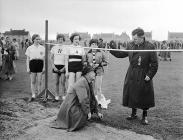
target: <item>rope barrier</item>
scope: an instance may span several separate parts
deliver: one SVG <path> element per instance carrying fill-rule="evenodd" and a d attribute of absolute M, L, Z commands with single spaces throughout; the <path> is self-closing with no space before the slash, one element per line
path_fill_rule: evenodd
<path fill-rule="evenodd" d="M 114 49 L 102 48 L 98 48 L 84 47 L 81 46 L 81 48 L 92 49 L 100 50 L 109 51 L 115 51 L 130 52 L 183 52 L 183 49 L 162 49 L 148 50 L 133 50 L 119 49 Z M 53 45 L 60 45 L 62 44 L 50 43 L 46 43 L 44 44 Z M 69 45 L 68 45 L 67 47 L 73 47 Z"/>

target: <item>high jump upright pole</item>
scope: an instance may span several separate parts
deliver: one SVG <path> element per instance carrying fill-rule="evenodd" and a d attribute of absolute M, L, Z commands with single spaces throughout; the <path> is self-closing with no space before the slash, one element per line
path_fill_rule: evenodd
<path fill-rule="evenodd" d="M 41 96 L 45 95 L 43 98 L 43 99 L 45 102 L 48 98 L 48 96 L 49 94 L 52 99 L 55 99 L 55 96 L 49 91 L 48 86 L 48 20 L 45 20 L 45 88 L 38 96 L 38 98 L 43 97 Z"/>

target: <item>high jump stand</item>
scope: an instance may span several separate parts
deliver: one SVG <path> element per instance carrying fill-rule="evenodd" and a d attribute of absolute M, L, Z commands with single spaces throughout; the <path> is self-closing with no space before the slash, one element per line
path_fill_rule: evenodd
<path fill-rule="evenodd" d="M 47 45 L 48 41 L 48 20 L 46 20 L 45 23 L 45 88 L 37 97 L 37 98 L 41 98 L 43 95 L 43 101 L 46 102 L 48 98 L 48 96 L 52 98 L 52 99 L 56 99 L 55 98 L 54 94 L 49 91 L 48 86 L 48 43 Z"/>

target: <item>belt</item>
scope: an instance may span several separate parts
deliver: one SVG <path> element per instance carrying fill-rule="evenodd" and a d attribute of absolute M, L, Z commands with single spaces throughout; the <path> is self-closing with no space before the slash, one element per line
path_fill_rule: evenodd
<path fill-rule="evenodd" d="M 69 62 L 81 62 L 83 60 L 79 59 L 69 59 Z"/>
<path fill-rule="evenodd" d="M 43 59 L 42 59 L 34 58 L 36 59 L 32 59 L 29 61 L 34 60 L 42 60 L 43 62 Z"/>

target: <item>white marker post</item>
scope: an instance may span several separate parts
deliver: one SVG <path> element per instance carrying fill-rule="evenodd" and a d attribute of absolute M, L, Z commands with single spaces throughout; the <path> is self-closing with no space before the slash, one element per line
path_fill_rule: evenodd
<path fill-rule="evenodd" d="M 45 88 L 38 96 L 38 98 L 43 97 L 41 96 L 46 95 L 42 98 L 44 98 L 43 101 L 47 101 L 49 94 L 52 99 L 55 99 L 55 96 L 49 91 L 48 86 L 48 42 L 47 44 L 48 40 L 48 20 L 46 20 L 45 23 Z"/>

